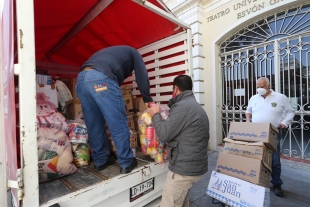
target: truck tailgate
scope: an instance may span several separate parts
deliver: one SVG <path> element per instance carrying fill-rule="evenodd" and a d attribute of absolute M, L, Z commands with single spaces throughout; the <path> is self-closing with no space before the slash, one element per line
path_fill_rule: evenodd
<path fill-rule="evenodd" d="M 127 178 L 131 176 L 134 172 L 141 171 L 145 168 L 150 168 L 150 166 L 159 165 L 154 162 L 154 160 L 147 156 L 137 152 L 138 167 L 134 169 L 132 173 L 123 175 L 120 174 L 120 167 L 118 163 L 116 163 L 99 172 L 92 170 L 93 162 L 87 167 L 80 168 L 80 172 L 50 181 L 39 184 L 39 196 L 40 206 L 49 206 L 58 203 L 62 206 L 62 202 L 68 202 L 64 205 L 69 207 L 70 198 L 79 196 L 84 194 L 82 193 L 90 190 L 90 189 L 98 187 L 98 184 L 103 185 L 110 182 L 121 182 L 122 178 Z M 166 174 L 167 169 L 162 169 L 162 173 Z M 138 184 L 144 181 L 144 179 L 137 180 Z M 133 186 L 124 186 L 124 190 L 125 190 Z M 85 203 L 85 204 L 79 206 L 93 206 Z M 146 180 L 152 177 L 148 176 L 145 180 Z M 90 200 L 85 200 L 86 203 Z M 129 199 L 129 192 L 128 194 L 128 201 Z M 119 191 L 123 191 L 120 188 Z"/>

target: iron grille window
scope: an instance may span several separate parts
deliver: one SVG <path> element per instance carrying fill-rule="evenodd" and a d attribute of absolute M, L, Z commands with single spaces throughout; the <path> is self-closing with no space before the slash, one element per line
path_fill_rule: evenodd
<path fill-rule="evenodd" d="M 297 34 L 303 31 L 310 30 L 310 4 L 306 4 L 308 5 L 303 5 L 296 8 L 287 9 L 284 11 L 277 13 L 266 18 L 261 19 L 246 27 L 240 30 L 226 40 L 220 45 L 220 49 L 221 53 L 223 53 L 239 49 L 253 45 L 276 39 Z"/>

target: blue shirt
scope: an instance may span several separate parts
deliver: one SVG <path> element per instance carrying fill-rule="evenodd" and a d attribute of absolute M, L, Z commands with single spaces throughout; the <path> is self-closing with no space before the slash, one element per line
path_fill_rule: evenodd
<path fill-rule="evenodd" d="M 129 46 L 112 46 L 98 51 L 91 56 L 82 66 L 80 70 L 88 66 L 101 72 L 108 76 L 111 79 L 116 81 L 120 86 L 128 76 L 130 76 L 133 71 L 135 71 L 135 76 L 138 87 L 141 94 L 145 103 L 154 101 L 153 100 L 150 95 L 150 85 L 148 77 L 148 73 L 143 60 L 141 56 L 137 50 Z"/>

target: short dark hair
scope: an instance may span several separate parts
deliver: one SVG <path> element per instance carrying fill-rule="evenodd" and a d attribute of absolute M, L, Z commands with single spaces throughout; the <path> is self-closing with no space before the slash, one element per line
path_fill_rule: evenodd
<path fill-rule="evenodd" d="M 192 80 L 190 76 L 186 75 L 178 75 L 178 76 L 174 78 L 173 85 L 173 86 L 177 86 L 181 92 L 185 91 L 186 90 L 192 90 L 193 86 Z"/>

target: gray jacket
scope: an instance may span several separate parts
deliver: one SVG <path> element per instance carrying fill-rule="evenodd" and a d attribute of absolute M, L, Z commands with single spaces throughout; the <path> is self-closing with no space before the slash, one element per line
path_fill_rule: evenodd
<path fill-rule="evenodd" d="M 197 103 L 192 91 L 187 90 L 170 100 L 168 105 L 170 108 L 170 114 L 165 121 L 162 120 L 160 114 L 155 114 L 152 119 L 157 135 L 162 142 L 168 143 L 168 152 L 169 170 L 182 175 L 192 176 L 204 174 L 208 169 L 208 159 L 207 152 L 209 136 L 209 123 L 207 115 L 203 108 Z"/>

